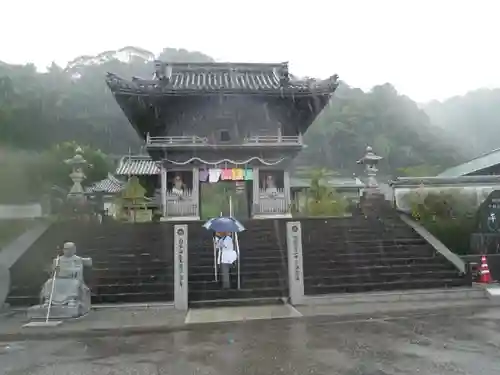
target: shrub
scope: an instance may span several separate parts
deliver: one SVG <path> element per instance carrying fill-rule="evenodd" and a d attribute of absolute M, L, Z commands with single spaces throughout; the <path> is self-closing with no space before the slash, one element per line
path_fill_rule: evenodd
<path fill-rule="evenodd" d="M 423 226 L 439 239 L 442 243 L 455 253 L 462 255 L 468 254 L 470 249 L 470 235 L 475 230 L 476 220 L 477 202 L 474 195 L 461 192 L 442 191 L 437 193 L 432 192 L 425 194 L 412 193 L 411 199 L 411 212 L 413 217 L 421 222 Z"/>

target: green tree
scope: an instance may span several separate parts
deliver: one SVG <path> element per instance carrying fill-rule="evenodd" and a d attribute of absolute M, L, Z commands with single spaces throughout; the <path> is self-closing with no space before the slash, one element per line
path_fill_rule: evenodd
<path fill-rule="evenodd" d="M 311 167 L 332 169 L 344 174 L 351 174 L 354 170 L 356 161 L 364 154 L 367 145 L 373 146 L 376 153 L 384 157 L 379 166 L 381 175 L 397 175 L 400 168 L 413 168 L 424 165 L 430 166 L 429 173 L 434 173 L 464 160 L 459 149 L 448 144 L 442 131 L 433 127 L 425 113 L 410 99 L 398 93 L 390 84 L 376 86 L 369 92 L 351 88 L 341 83 L 330 103 L 311 126 L 304 138 L 304 142 L 308 145 L 294 161 L 295 167 Z"/>
<path fill-rule="evenodd" d="M 326 177 L 328 172 L 323 169 L 320 169 L 313 171 L 310 186 L 306 196 L 306 211 L 309 216 L 341 216 L 346 213 L 348 202 L 332 188 L 327 185 Z"/>
<path fill-rule="evenodd" d="M 65 142 L 54 146 L 41 154 L 41 167 L 35 175 L 37 179 L 37 183 L 42 184 L 45 188 L 49 188 L 54 185 L 64 189 L 69 189 L 73 182 L 69 176 L 73 168 L 65 162 L 75 156 L 76 151 L 79 147 L 82 151 L 82 155 L 89 165 L 83 170 L 87 178 L 83 181 L 83 185 L 88 185 L 106 178 L 111 169 L 107 157 L 102 151 L 94 149 L 89 146 L 81 146 L 74 142 Z"/>

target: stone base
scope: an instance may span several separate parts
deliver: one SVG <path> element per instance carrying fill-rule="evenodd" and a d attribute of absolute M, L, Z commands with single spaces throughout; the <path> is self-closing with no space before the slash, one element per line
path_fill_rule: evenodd
<path fill-rule="evenodd" d="M 72 306 L 52 306 L 50 310 L 50 314 L 49 319 L 72 319 L 80 317 L 86 315 L 90 310 L 90 306 L 87 307 L 82 304 L 78 305 Z M 28 318 L 31 320 L 35 320 L 46 319 L 48 307 L 40 305 L 36 305 L 29 308 L 27 312 Z"/>
<path fill-rule="evenodd" d="M 177 221 L 181 222 L 190 221 L 199 221 L 201 217 L 197 216 L 180 216 L 178 217 L 162 217 L 160 218 L 160 222 L 170 222 Z"/>
<path fill-rule="evenodd" d="M 277 213 L 275 214 L 254 214 L 252 217 L 252 219 L 260 219 L 258 220 L 267 219 L 282 219 L 282 218 L 286 219 L 293 218 L 293 215 L 290 213 L 283 213 L 281 214 Z"/>

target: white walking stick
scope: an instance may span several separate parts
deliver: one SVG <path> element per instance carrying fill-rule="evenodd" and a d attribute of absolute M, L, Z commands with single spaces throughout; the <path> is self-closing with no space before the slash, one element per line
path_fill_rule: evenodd
<path fill-rule="evenodd" d="M 213 245 L 214 263 L 214 274 L 215 280 L 217 283 L 218 279 L 217 262 L 217 244 L 216 237 L 214 237 L 213 241 Z"/>
<path fill-rule="evenodd" d="M 241 284 L 240 265 L 240 256 L 239 247 L 238 234 L 236 231 L 234 237 L 237 255 L 237 286 L 238 290 L 241 289 Z M 229 203 L 230 217 L 233 217 L 232 200 L 232 196 L 230 196 L 229 199 Z"/>
<path fill-rule="evenodd" d="M 240 264 L 240 251 L 239 246 L 238 233 L 235 233 L 235 240 L 237 252 L 237 261 L 238 275 L 237 286 L 238 290 L 241 289 L 241 283 Z"/>
<path fill-rule="evenodd" d="M 60 256 L 57 256 L 56 261 L 55 268 L 53 272 L 52 279 L 51 291 L 49 296 L 49 300 L 48 304 L 46 317 L 45 321 L 32 321 L 22 326 L 25 327 L 47 327 L 47 328 L 59 326 L 63 321 L 53 321 L 55 320 L 50 321 L 50 317 L 51 309 L 53 301 L 53 297 L 55 289 L 56 274 L 59 267 L 60 260 Z"/>
<path fill-rule="evenodd" d="M 57 256 L 56 261 L 55 268 L 53 272 L 52 280 L 51 291 L 49 296 L 49 300 L 46 318 L 46 321 L 44 322 L 48 323 L 49 321 L 52 304 L 53 300 L 53 296 L 55 288 L 55 283 L 56 275 L 59 265 L 60 256 Z"/>

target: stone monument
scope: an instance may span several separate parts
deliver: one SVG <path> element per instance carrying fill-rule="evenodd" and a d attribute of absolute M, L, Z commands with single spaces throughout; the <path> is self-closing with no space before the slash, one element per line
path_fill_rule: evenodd
<path fill-rule="evenodd" d="M 378 171 L 377 166 L 378 163 L 383 157 L 376 155 L 373 151 L 372 147 L 367 146 L 365 155 L 361 159 L 357 161 L 357 164 L 365 165 L 365 172 L 367 176 L 367 180 L 365 192 L 369 195 L 372 194 L 381 194 L 378 183 L 376 179 L 376 175 Z"/>
<path fill-rule="evenodd" d="M 374 153 L 372 147 L 367 146 L 365 155 L 361 159 L 357 161 L 357 164 L 364 165 L 367 178 L 360 202 L 360 207 L 365 217 L 373 217 L 378 218 L 391 208 L 386 202 L 384 194 L 380 191 L 378 183 L 376 179 L 376 175 L 378 171 L 377 166 L 378 162 L 383 158 Z"/>
<path fill-rule="evenodd" d="M 86 314 L 90 311 L 91 305 L 91 295 L 90 290 L 84 283 L 83 271 L 85 266 L 92 267 L 92 258 L 83 258 L 76 255 L 76 248 L 75 244 L 71 242 L 66 242 L 63 248 L 63 255 L 54 259 L 52 268 L 53 272 L 50 278 L 45 283 L 40 294 L 41 304 L 28 308 L 28 317 L 32 319 L 45 319 L 51 302 L 50 311 L 50 318 L 59 319 L 77 318 Z"/>
<path fill-rule="evenodd" d="M 85 197 L 84 190 L 81 184 L 86 177 L 82 169 L 88 164 L 82 155 L 83 151 L 79 146 L 75 151 L 75 155 L 73 158 L 65 160 L 65 163 L 72 167 L 72 172 L 70 175 L 71 180 L 73 181 L 73 185 L 70 190 L 68 194 L 68 200 L 69 200 L 75 203 L 82 204 L 85 202 Z"/>

